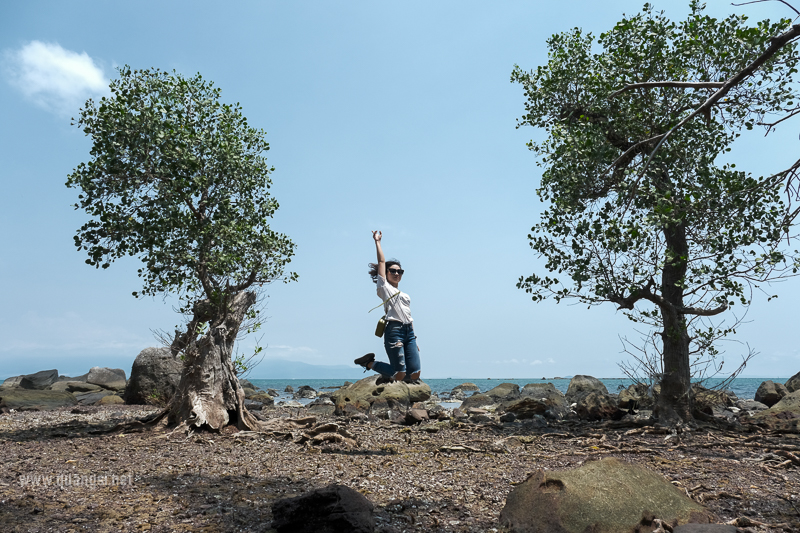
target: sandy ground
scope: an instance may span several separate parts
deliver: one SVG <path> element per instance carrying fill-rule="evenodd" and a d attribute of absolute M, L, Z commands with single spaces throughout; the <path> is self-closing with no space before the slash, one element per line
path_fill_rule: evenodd
<path fill-rule="evenodd" d="M 384 421 L 318 417 L 318 422 L 334 422 L 357 439 L 357 447 L 345 443 L 299 444 L 285 438 L 298 438 L 304 431 L 298 427 L 271 434 L 236 433 L 231 427 L 220 434 L 172 433 L 161 428 L 143 433 L 103 434 L 109 425 L 155 412 L 153 407 L 112 406 L 0 415 L 0 449 L 4 466 L 0 480 L 0 522 L 3 531 L 270 531 L 272 502 L 333 483 L 344 484 L 365 494 L 375 504 L 379 532 L 440 531 L 476 532 L 501 531 L 498 518 L 508 492 L 535 470 L 573 468 L 597 458 L 611 456 L 655 470 L 714 512 L 722 523 L 739 518 L 739 524 L 752 524 L 742 531 L 763 532 L 800 531 L 800 459 L 800 438 L 794 434 L 747 433 L 704 428 L 674 435 L 651 429 L 615 428 L 600 424 L 568 423 L 542 428 L 521 424 L 431 422 L 409 428 Z M 275 409 L 265 412 L 275 426 L 305 416 L 303 409 Z"/>

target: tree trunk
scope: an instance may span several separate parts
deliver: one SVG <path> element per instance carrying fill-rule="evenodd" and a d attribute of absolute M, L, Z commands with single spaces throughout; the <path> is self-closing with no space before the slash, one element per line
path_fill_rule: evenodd
<path fill-rule="evenodd" d="M 177 391 L 171 402 L 168 420 L 170 424 L 179 424 L 217 431 L 229 424 L 235 424 L 239 430 L 258 430 L 257 421 L 244 405 L 244 393 L 235 374 L 231 358 L 233 346 L 246 312 L 256 301 L 255 293 L 242 291 L 231 297 L 226 309 L 217 310 L 215 317 L 209 321 L 209 331 L 184 351 L 185 359 L 184 371 Z M 195 310 L 195 321 L 204 322 L 197 316 L 200 311 Z"/>
<path fill-rule="evenodd" d="M 665 264 L 662 273 L 662 295 L 667 303 L 660 308 L 663 321 L 662 343 L 663 347 L 663 373 L 661 377 L 661 388 L 654 414 L 664 425 L 675 425 L 681 422 L 692 422 L 691 403 L 689 395 L 690 385 L 690 376 L 689 339 L 685 315 L 678 310 L 683 309 L 683 281 L 686 273 L 688 249 L 685 227 L 681 224 L 665 228 L 664 233 L 666 240 Z"/>

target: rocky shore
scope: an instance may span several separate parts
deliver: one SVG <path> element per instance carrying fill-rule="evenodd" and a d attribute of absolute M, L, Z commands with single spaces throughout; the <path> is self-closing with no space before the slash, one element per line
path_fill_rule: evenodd
<path fill-rule="evenodd" d="M 434 397 L 426 383 L 381 383 L 373 376 L 334 390 L 316 391 L 307 386 L 285 392 L 297 400 L 274 403 L 279 391 L 261 391 L 244 382 L 249 408 L 260 421 L 260 432 L 176 433 L 163 426 L 141 433 L 119 432 L 118 425 L 156 412 L 168 396 L 174 376 L 159 366 L 146 381 L 138 370 L 127 380 L 112 369 L 93 368 L 83 377 L 53 380 L 53 371 L 8 379 L 0 390 L 0 444 L 7 467 L 0 476 L 0 518 L 4 531 L 321 531 L 327 519 L 354 520 L 341 531 L 500 531 L 584 531 L 573 517 L 586 515 L 597 531 L 712 531 L 692 528 L 690 521 L 713 523 L 714 531 L 800 531 L 800 431 L 800 380 L 761 384 L 756 399 L 742 400 L 729 393 L 693 388 L 697 426 L 670 429 L 658 426 L 650 416 L 656 388 L 632 387 L 613 395 L 591 376 L 576 376 L 565 395 L 548 384 L 501 384 L 483 393 L 467 382 L 454 388 L 446 399 Z M 15 404 L 30 394 L 72 396 L 65 406 Z M 146 405 L 134 404 L 131 383 L 144 383 Z M 326 498 L 348 508 L 346 512 L 322 504 Z M 586 494 L 606 494 L 605 500 L 584 501 Z M 161 355 L 158 351 L 147 354 L 155 368 Z M 463 403 L 457 408 L 447 408 L 449 398 Z M 88 404 L 91 393 L 101 396 Z M 635 521 L 622 527 L 620 520 Z"/>
<path fill-rule="evenodd" d="M 797 435 L 752 427 L 752 433 L 705 427 L 674 433 L 655 427 L 615 428 L 612 422 L 564 421 L 544 427 L 534 423 L 500 424 L 473 420 L 474 416 L 405 426 L 375 417 L 320 415 L 311 417 L 297 407 L 278 407 L 263 411 L 264 433 L 175 434 L 165 430 L 124 435 L 103 433 L 107 427 L 156 411 L 155 407 L 114 405 L 9 413 L 0 417 L 0 442 L 6 467 L 0 476 L 0 519 L 5 531 L 273 531 L 273 506 L 279 501 L 336 483 L 363 494 L 374 507 L 375 532 L 442 531 L 477 532 L 504 531 L 499 518 L 510 492 L 536 472 L 568 471 L 610 456 L 656 473 L 709 511 L 717 524 L 734 523 L 732 531 L 772 532 L 800 530 L 798 515 L 800 483 L 796 458 L 800 451 Z M 339 434 L 342 439 L 307 438 L 317 428 L 328 425 L 327 434 Z"/>

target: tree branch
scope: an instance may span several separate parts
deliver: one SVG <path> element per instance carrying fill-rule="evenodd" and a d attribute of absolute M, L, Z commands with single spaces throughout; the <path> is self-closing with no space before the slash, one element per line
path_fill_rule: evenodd
<path fill-rule="evenodd" d="M 740 6 L 757 3 L 761 3 L 767 1 L 772 1 L 770 0 L 754 0 L 738 4 L 734 3 L 730 5 L 736 6 Z M 785 0 L 776 0 L 787 6 L 795 12 L 800 17 L 800 12 Z"/>
<path fill-rule="evenodd" d="M 685 88 L 693 88 L 697 89 L 710 88 L 722 88 L 725 82 L 692 82 L 670 81 L 657 81 L 655 82 L 643 82 L 631 84 L 626 86 L 621 89 L 614 92 L 607 98 L 611 99 L 627 91 L 639 88 L 655 88 L 662 87 Z"/>
<path fill-rule="evenodd" d="M 646 285 L 632 290 L 629 296 L 625 297 L 616 294 L 608 295 L 608 300 L 619 305 L 618 309 L 626 309 L 633 310 L 636 302 L 642 299 L 648 300 L 660 307 L 664 307 L 673 308 L 673 305 L 657 294 L 653 293 L 651 289 L 655 286 L 655 281 L 651 278 Z"/>
<path fill-rule="evenodd" d="M 256 281 L 257 273 L 260 268 L 254 268 L 246 280 L 239 284 L 234 286 L 229 289 L 231 294 L 235 294 L 250 287 Z"/>
<path fill-rule="evenodd" d="M 682 314 L 688 314 L 700 316 L 713 316 L 719 314 L 723 312 L 728 308 L 727 304 L 725 304 L 713 309 L 703 309 L 692 307 L 687 307 L 679 308 L 678 312 Z"/>
<path fill-rule="evenodd" d="M 793 25 L 792 28 L 782 34 L 771 39 L 769 47 L 757 58 L 726 81 L 722 87 L 711 96 L 700 106 L 668 131 L 659 142 L 643 166 L 640 172 L 642 176 L 661 146 L 670 135 L 697 115 L 710 113 L 711 108 L 734 87 L 750 76 L 762 65 L 790 41 L 800 36 L 800 25 Z"/>

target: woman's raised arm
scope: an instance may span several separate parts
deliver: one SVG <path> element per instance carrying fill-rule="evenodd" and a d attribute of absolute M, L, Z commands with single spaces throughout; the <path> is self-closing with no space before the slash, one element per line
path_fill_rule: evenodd
<path fill-rule="evenodd" d="M 381 241 L 382 235 L 381 231 L 377 230 L 372 232 L 375 241 L 377 254 L 377 262 L 378 260 L 377 271 L 378 275 L 386 280 L 386 266 L 385 257 L 381 245 Z"/>

